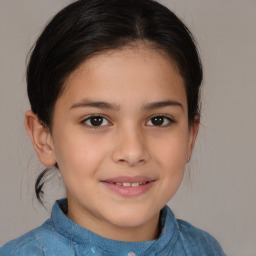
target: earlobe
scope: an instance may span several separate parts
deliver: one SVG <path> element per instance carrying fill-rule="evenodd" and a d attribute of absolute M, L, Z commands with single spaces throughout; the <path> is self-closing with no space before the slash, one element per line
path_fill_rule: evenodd
<path fill-rule="evenodd" d="M 187 162 L 189 162 L 191 158 L 194 146 L 197 136 L 199 128 L 200 123 L 200 119 L 198 115 L 195 120 L 192 124 L 190 128 L 189 141 L 188 147 Z"/>
<path fill-rule="evenodd" d="M 34 147 L 35 150 L 41 163 L 46 166 L 51 166 L 55 165 L 56 161 L 53 143 L 52 140 L 51 134 L 48 128 L 43 125 L 35 114 L 30 110 L 26 112 L 25 117 L 25 127 Z"/>

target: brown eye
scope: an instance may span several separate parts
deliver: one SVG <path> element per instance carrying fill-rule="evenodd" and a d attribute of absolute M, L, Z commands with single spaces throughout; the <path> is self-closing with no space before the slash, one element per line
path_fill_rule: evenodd
<path fill-rule="evenodd" d="M 109 125 L 109 121 L 107 119 L 102 116 L 91 116 L 89 117 L 83 121 L 83 123 L 89 126 L 96 127 L 104 126 Z"/>
<path fill-rule="evenodd" d="M 150 126 L 167 126 L 172 123 L 174 122 L 171 118 L 161 115 L 157 115 L 159 116 L 155 116 L 151 118 L 150 119 L 146 124 Z"/>
<path fill-rule="evenodd" d="M 155 125 L 160 126 L 158 125 L 163 125 L 164 121 L 164 117 L 160 116 L 156 117 L 153 117 L 151 120 L 152 124 Z"/>

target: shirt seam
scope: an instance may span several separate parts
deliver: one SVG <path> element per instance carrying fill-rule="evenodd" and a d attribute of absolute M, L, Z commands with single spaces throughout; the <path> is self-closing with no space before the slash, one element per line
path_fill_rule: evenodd
<path fill-rule="evenodd" d="M 39 246 L 40 251 L 42 252 L 44 256 L 45 256 L 44 252 L 43 251 L 42 246 L 38 240 L 34 239 L 31 236 L 29 239 L 28 237 L 25 241 L 21 241 L 17 243 L 15 247 L 11 250 L 11 253 L 14 254 L 19 253 L 20 250 L 30 243 L 33 243 L 35 241 Z"/>

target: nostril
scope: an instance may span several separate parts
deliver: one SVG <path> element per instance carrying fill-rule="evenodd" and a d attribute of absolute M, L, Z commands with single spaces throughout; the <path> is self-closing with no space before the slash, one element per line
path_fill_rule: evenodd
<path fill-rule="evenodd" d="M 142 164 L 148 161 L 150 157 L 150 155 L 147 147 L 145 141 L 140 141 L 138 137 L 134 138 L 129 138 L 129 140 L 126 136 L 126 139 L 121 141 L 121 142 L 114 147 L 112 154 L 112 158 L 116 163 L 125 164 L 123 163 L 133 166 L 137 164 Z"/>

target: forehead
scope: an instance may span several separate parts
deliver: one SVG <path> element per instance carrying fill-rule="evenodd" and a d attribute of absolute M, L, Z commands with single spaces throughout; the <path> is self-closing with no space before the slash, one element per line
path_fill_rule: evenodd
<path fill-rule="evenodd" d="M 135 101 L 144 100 L 157 100 L 165 95 L 179 98 L 183 101 L 186 100 L 184 81 L 180 75 L 176 64 L 168 55 L 161 51 L 141 45 L 130 47 L 126 47 L 120 50 L 113 50 L 99 54 L 83 62 L 68 78 L 65 83 L 63 93 L 60 98 L 66 98 L 67 101 L 72 100 L 78 100 L 82 97 L 96 97 L 111 101 L 119 99 L 120 103 L 125 103 L 125 99 L 133 97 Z"/>

